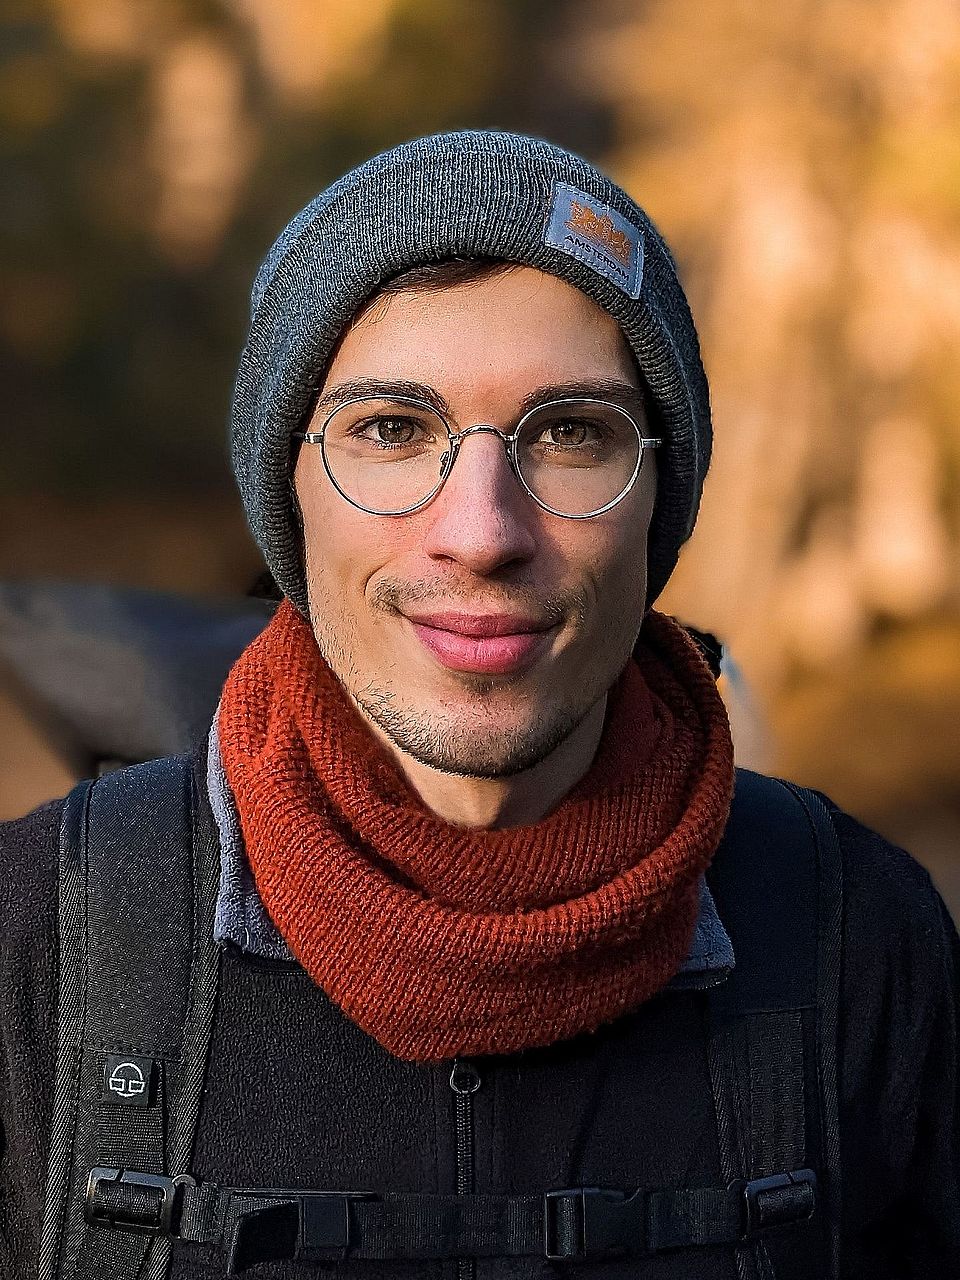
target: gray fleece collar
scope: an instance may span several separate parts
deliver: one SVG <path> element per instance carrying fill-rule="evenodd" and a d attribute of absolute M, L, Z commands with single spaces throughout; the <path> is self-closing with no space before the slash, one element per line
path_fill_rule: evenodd
<path fill-rule="evenodd" d="M 232 943 L 247 955 L 274 960 L 293 961 L 293 956 L 268 914 L 256 888 L 243 844 L 238 815 L 222 764 L 215 717 L 208 737 L 207 780 L 210 802 L 219 833 L 221 852 L 221 879 L 215 910 L 214 933 L 218 943 Z M 699 989 L 717 985 L 729 975 L 735 963 L 731 941 L 719 918 L 713 898 L 705 879 L 701 876 L 699 910 L 695 932 L 688 956 L 666 987 L 673 990 Z"/>

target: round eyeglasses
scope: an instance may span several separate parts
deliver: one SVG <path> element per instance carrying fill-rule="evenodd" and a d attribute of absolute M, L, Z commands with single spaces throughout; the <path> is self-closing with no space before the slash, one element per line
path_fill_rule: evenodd
<path fill-rule="evenodd" d="M 645 452 L 662 444 L 661 438 L 644 438 L 636 421 L 624 407 L 596 399 L 558 399 L 537 406 L 523 415 L 510 435 L 489 424 L 477 423 L 457 432 L 436 408 L 417 399 L 364 397 L 345 401 L 332 411 L 318 431 L 294 432 L 294 438 L 320 446 L 325 470 L 338 492 L 355 507 L 373 515 L 398 516 L 418 511 L 436 496 L 454 466 L 462 442 L 471 435 L 488 431 L 502 440 L 513 472 L 526 492 L 545 512 L 572 519 L 586 519 L 609 511 L 630 492 L 639 476 Z"/>

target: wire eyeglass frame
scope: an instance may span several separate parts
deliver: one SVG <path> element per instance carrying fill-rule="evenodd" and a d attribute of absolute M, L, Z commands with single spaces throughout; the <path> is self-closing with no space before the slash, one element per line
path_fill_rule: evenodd
<path fill-rule="evenodd" d="M 452 431 L 449 419 L 433 405 L 413 397 L 396 396 L 380 397 L 369 395 L 351 397 L 336 406 L 324 421 L 319 431 L 292 432 L 292 438 L 309 444 L 320 445 L 324 470 L 337 492 L 353 507 L 368 514 L 384 517 L 399 517 L 419 511 L 437 496 L 451 473 L 456 461 L 462 441 L 471 435 L 487 432 L 497 436 L 503 443 L 511 470 L 525 492 L 542 510 L 565 519 L 579 520 L 588 519 L 604 514 L 620 503 L 633 489 L 640 474 L 646 450 L 661 446 L 664 439 L 643 436 L 639 425 L 629 410 L 613 402 L 591 397 L 564 398 L 544 402 L 533 407 L 521 416 L 512 433 L 506 433 L 490 423 L 474 423 L 458 431 Z M 427 495 L 410 506 L 394 511 L 377 510 L 365 506 L 345 492 L 331 470 L 325 446 L 325 431 L 336 415 L 351 405 L 386 399 L 392 404 L 425 410 L 442 421 L 448 435 L 448 447 L 441 460 L 441 472 L 437 483 Z M 638 440 L 638 456 L 630 479 L 620 492 L 611 500 L 597 509 L 584 513 L 566 513 L 549 506 L 529 486 L 518 463 L 517 457 L 518 439 L 525 424 L 535 415 L 552 408 L 585 404 L 613 410 L 626 418 L 636 431 Z"/>

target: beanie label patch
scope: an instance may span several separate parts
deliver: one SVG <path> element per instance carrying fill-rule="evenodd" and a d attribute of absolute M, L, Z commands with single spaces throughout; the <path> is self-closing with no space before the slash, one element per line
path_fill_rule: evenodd
<path fill-rule="evenodd" d="M 628 296 L 636 300 L 640 294 L 643 269 L 643 245 L 640 231 L 612 207 L 565 183 L 557 181 L 554 185 L 550 216 L 544 235 L 544 242 L 577 259 L 617 285 Z"/>

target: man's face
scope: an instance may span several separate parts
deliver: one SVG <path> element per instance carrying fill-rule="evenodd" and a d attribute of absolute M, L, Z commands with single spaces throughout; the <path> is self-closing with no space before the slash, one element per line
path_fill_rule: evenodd
<path fill-rule="evenodd" d="M 629 658 L 643 616 L 646 587 L 646 543 L 657 481 L 649 453 L 633 490 L 610 512 L 577 521 L 545 512 L 521 489 L 499 438 L 484 431 L 466 438 L 444 487 L 425 509 L 391 518 L 361 512 L 339 496 L 324 471 L 319 446 L 302 446 L 294 481 L 304 520 L 306 570 L 311 619 L 321 652 L 368 722 L 405 754 L 444 772 L 487 777 L 512 775 L 543 760 L 599 705 Z M 321 394 L 351 382 L 423 384 L 447 404 L 454 431 L 483 422 L 510 433 L 530 397 L 556 398 L 568 384 L 639 384 L 629 350 L 616 322 L 580 291 L 553 276 L 525 267 L 441 291 L 397 294 L 375 302 L 345 335 L 328 372 Z M 329 408 L 318 411 L 309 429 L 319 430 Z"/>

